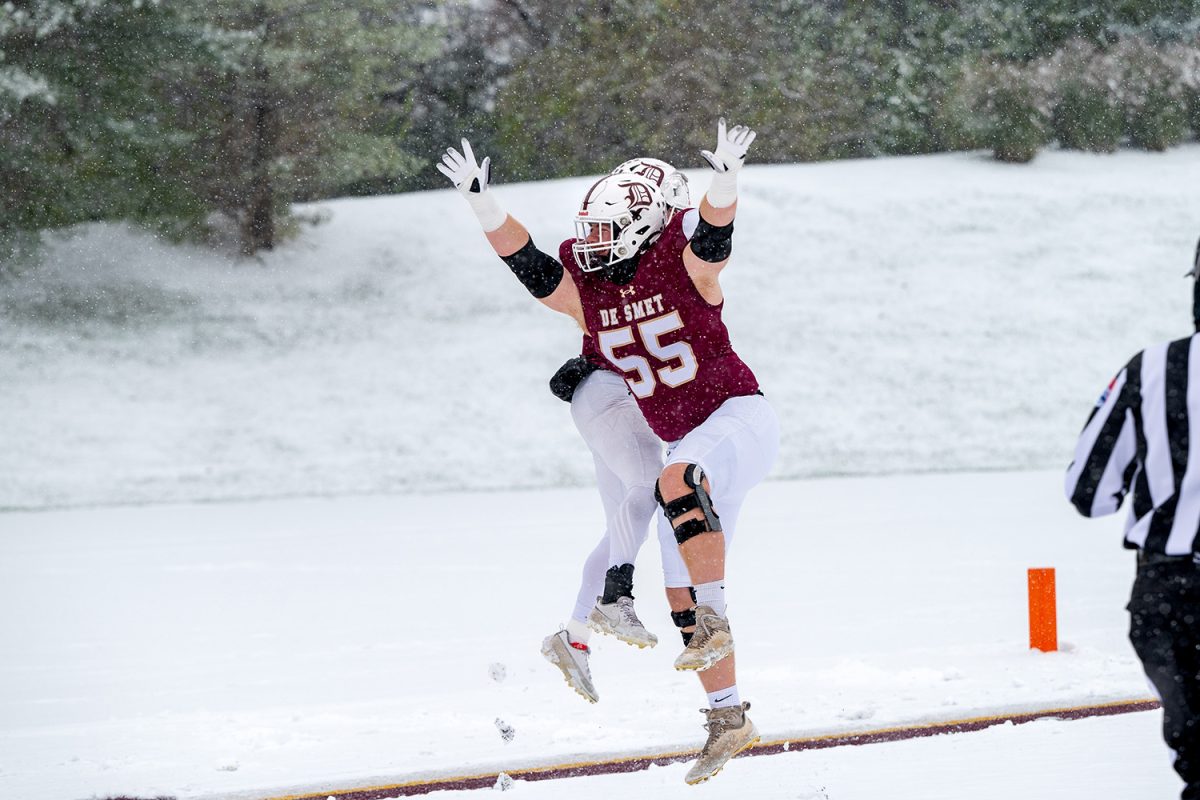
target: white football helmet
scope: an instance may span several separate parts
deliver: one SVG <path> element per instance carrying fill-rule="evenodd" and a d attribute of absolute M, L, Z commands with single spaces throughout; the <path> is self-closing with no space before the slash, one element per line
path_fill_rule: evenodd
<path fill-rule="evenodd" d="M 641 157 L 626 161 L 614 169 L 611 174 L 629 173 L 641 175 L 658 184 L 668 206 L 676 210 L 691 208 L 690 191 L 687 177 L 665 161 L 646 157 Z"/>
<path fill-rule="evenodd" d="M 576 240 L 572 247 L 576 264 L 585 272 L 595 271 L 636 256 L 657 239 L 666 225 L 667 205 L 659 186 L 653 181 L 638 174 L 622 173 L 604 176 L 589 189 L 575 217 Z"/>

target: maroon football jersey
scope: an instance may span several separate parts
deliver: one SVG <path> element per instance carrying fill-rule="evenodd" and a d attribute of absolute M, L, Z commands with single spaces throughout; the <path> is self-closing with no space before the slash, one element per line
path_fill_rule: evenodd
<path fill-rule="evenodd" d="M 714 306 L 705 301 L 694 286 L 681 257 L 689 241 L 682 230 L 683 212 L 676 213 L 656 243 L 642 255 L 634 281 L 622 287 L 608 282 L 600 272 L 582 272 L 573 260 L 570 238 L 560 245 L 559 256 L 578 288 L 584 312 L 584 318 L 596 350 L 622 374 L 652 430 L 666 442 L 678 440 L 700 424 L 728 398 L 757 393 L 759 384 L 750 369 L 734 352 L 721 317 L 723 304 Z"/>
<path fill-rule="evenodd" d="M 581 355 L 589 362 L 600 369 L 604 369 L 622 374 L 602 355 L 593 336 L 585 334 L 582 337 L 582 342 Z"/>

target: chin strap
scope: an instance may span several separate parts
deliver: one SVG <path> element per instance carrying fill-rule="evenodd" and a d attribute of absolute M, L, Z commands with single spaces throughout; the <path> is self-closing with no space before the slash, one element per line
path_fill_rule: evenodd
<path fill-rule="evenodd" d="M 631 282 L 636 275 L 641 256 L 640 252 L 633 257 L 616 262 L 604 268 L 603 274 L 605 279 L 610 283 L 623 286 Z"/>

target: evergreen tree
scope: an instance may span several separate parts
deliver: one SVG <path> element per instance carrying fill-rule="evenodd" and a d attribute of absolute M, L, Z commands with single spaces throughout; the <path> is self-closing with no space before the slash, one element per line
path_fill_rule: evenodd
<path fill-rule="evenodd" d="M 221 63 L 189 83 L 186 93 L 204 110 L 198 150 L 207 155 L 206 192 L 210 204 L 237 222 L 243 254 L 273 247 L 277 238 L 276 221 L 290 202 L 347 193 L 394 190 L 396 178 L 416 169 L 417 160 L 398 145 L 405 126 L 404 106 L 388 102 L 388 89 L 436 50 L 435 38 L 422 34 L 416 18 L 424 5 L 373 0 L 348 0 L 331 7 L 328 3 L 285 0 L 217 0 L 192 6 L 192 20 L 218 28 L 227 46 Z"/>
<path fill-rule="evenodd" d="M 187 152 L 193 137 L 158 100 L 162 87 L 208 55 L 203 43 L 168 6 L 131 0 L 36 0 L 0 5 L 0 259 L 11 253 L 22 233 L 91 220 L 118 218 L 147 220 L 201 216 L 204 206 L 188 176 L 194 173 Z"/>
<path fill-rule="evenodd" d="M 422 0 L 27 0 L 0 4 L 0 242 L 0 258 L 24 232 L 90 220 L 135 219 L 200 230 L 220 216 L 233 221 L 244 254 L 275 246 L 289 203 L 344 194 L 366 194 L 443 185 L 432 167 L 441 149 L 468 134 L 481 150 L 501 152 L 505 181 L 602 171 L 638 152 L 693 167 L 719 113 L 757 127 L 756 159 L 786 161 L 991 146 L 1004 158 L 1024 161 L 1052 133 L 1069 146 L 1111 150 L 1124 137 L 1142 147 L 1170 147 L 1200 120 L 1200 0 L 728 0 Z"/>

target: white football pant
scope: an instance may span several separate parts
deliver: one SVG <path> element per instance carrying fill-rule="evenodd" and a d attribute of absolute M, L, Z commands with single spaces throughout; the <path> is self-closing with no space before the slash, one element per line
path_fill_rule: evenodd
<path fill-rule="evenodd" d="M 598 487 L 605 515 L 606 528 L 604 534 L 585 562 L 573 617 L 582 623 L 603 591 L 606 571 L 609 567 L 634 562 L 638 552 L 648 535 L 648 526 L 653 516 L 663 517 L 654 496 L 655 485 L 663 466 L 662 442 L 649 428 L 622 378 L 609 370 L 598 370 L 585 378 L 577 388 L 571 402 L 571 413 L 576 426 L 593 455 Z M 669 546 L 675 550 L 673 535 Z"/>
<path fill-rule="evenodd" d="M 780 436 L 778 419 L 773 409 L 762 395 L 729 398 L 702 423 L 679 440 L 667 446 L 666 465 L 685 463 L 698 464 L 709 481 L 713 508 L 719 517 L 727 554 L 737 527 L 739 514 L 747 493 L 766 477 L 778 453 Z M 693 585 L 677 547 L 662 547 L 665 586 L 671 588 L 689 587 Z M 674 545 L 673 533 L 664 515 L 660 514 L 659 537 L 663 541 L 665 527 Z"/>

